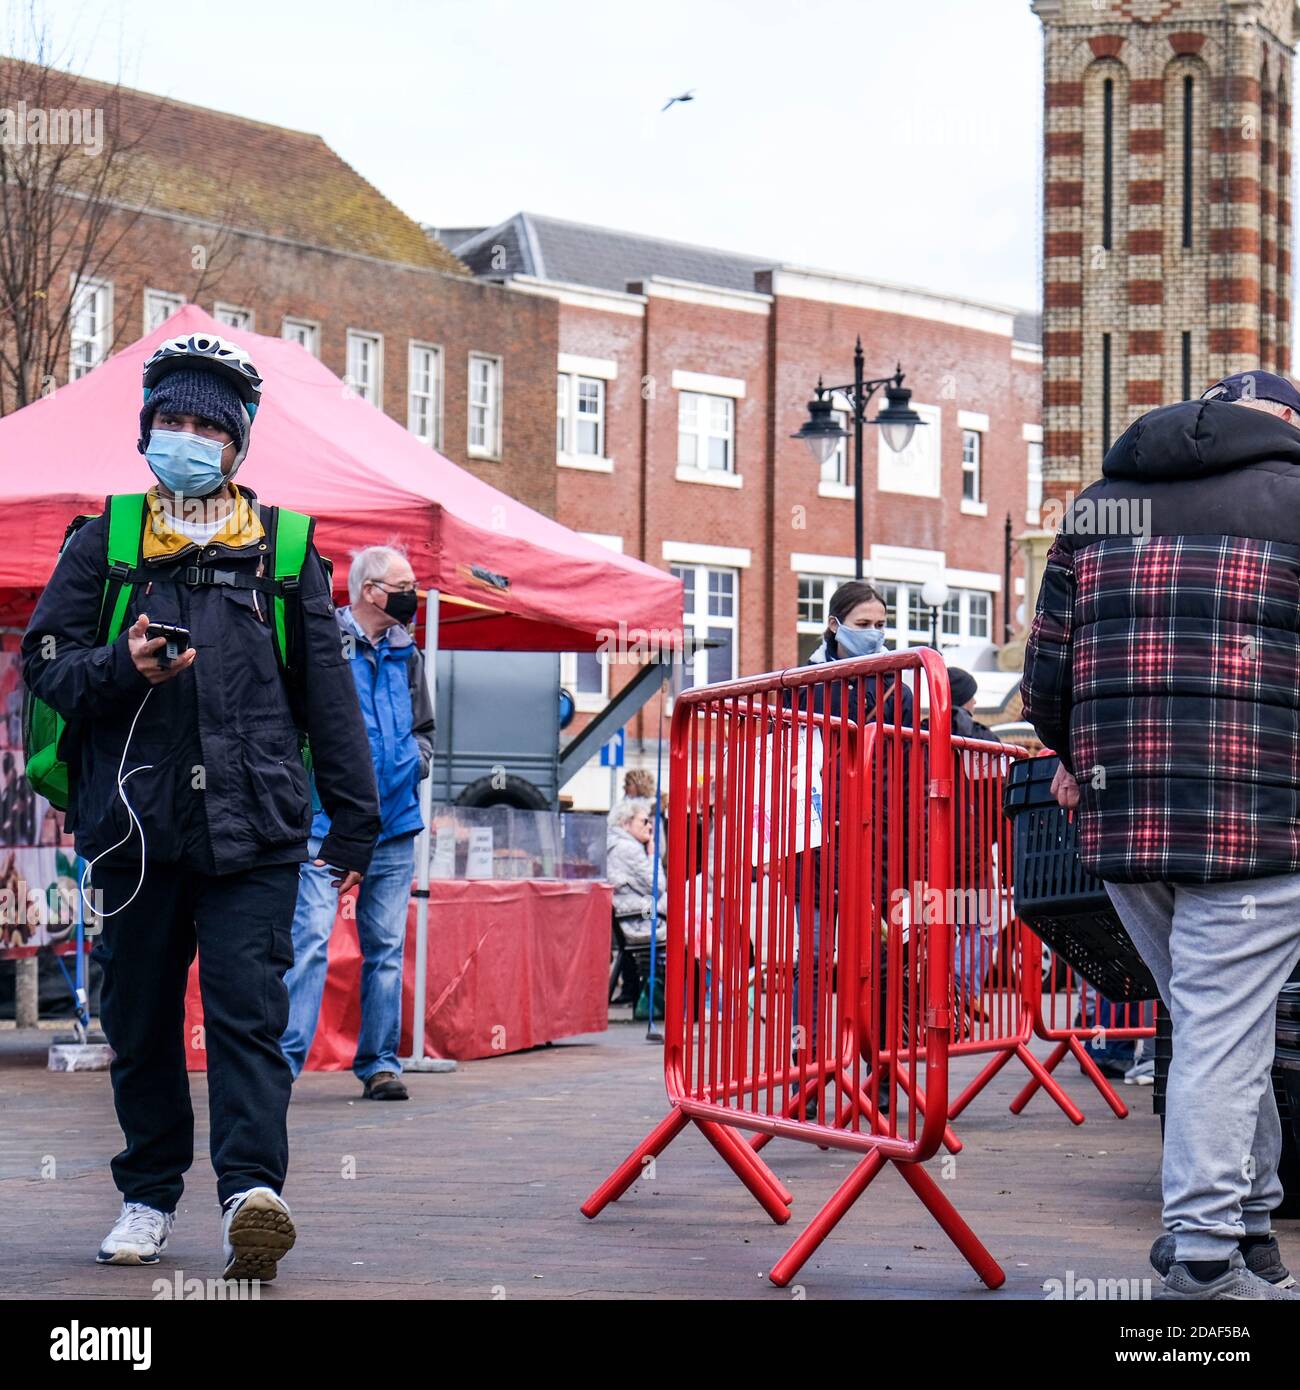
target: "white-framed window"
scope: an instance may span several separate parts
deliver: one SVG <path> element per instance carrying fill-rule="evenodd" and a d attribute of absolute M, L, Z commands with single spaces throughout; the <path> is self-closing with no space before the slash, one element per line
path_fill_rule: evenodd
<path fill-rule="evenodd" d="M 501 441 L 501 360 L 497 357 L 479 353 L 470 353 L 469 361 L 468 451 L 471 455 L 493 458 L 500 457 Z"/>
<path fill-rule="evenodd" d="M 887 611 L 886 646 L 892 649 L 931 644 L 931 611 L 922 598 L 922 583 L 918 581 L 898 582 L 877 580 L 872 582 L 885 601 Z M 993 596 L 989 591 L 950 588 L 948 599 L 939 612 L 938 634 L 940 647 L 990 640 Z"/>
<path fill-rule="evenodd" d="M 953 645 L 971 641 L 990 640 L 993 595 L 983 590 L 951 589 L 947 601 L 941 610 L 940 633 L 940 646 Z"/>
<path fill-rule="evenodd" d="M 956 638 L 960 636 L 961 628 L 961 596 L 959 591 L 951 590 L 948 599 L 941 610 L 940 633 L 943 638 Z"/>
<path fill-rule="evenodd" d="M 711 472 L 735 473 L 734 404 L 733 398 L 688 391 L 679 391 L 679 433 L 678 468 L 693 468 Z"/>
<path fill-rule="evenodd" d="M 1043 447 L 1041 441 L 1028 441 L 1027 446 L 1027 497 L 1026 522 L 1037 525 L 1041 523 L 1041 509 L 1043 493 Z"/>
<path fill-rule="evenodd" d="M 74 285 L 70 306 L 70 379 L 76 380 L 85 375 L 106 358 L 112 339 L 113 291 L 111 281 L 88 278 Z"/>
<path fill-rule="evenodd" d="M 347 360 L 346 383 L 362 399 L 378 407 L 382 400 L 382 336 L 377 334 L 347 329 Z"/>
<path fill-rule="evenodd" d="M 967 428 L 962 430 L 962 501 L 978 503 L 982 501 L 981 486 L 982 435 L 978 430 Z"/>
<path fill-rule="evenodd" d="M 834 453 L 821 465 L 821 481 L 839 487 L 849 487 L 852 483 L 849 468 L 849 451 L 852 434 L 852 417 L 848 409 L 836 407 L 832 412 L 835 423 L 848 433 L 838 441 Z"/>
<path fill-rule="evenodd" d="M 150 288 L 146 288 L 143 293 L 143 327 L 145 333 L 152 332 L 183 305 L 184 300 L 182 295 Z"/>
<path fill-rule="evenodd" d="M 244 307 L 218 302 L 214 306 L 213 317 L 221 324 L 236 330 L 252 331 L 254 327 L 254 314 L 252 310 Z"/>
<path fill-rule="evenodd" d="M 560 372 L 557 376 L 557 454 L 579 457 L 603 458 L 605 453 L 605 381 L 599 378 Z"/>
<path fill-rule="evenodd" d="M 798 574 L 797 579 L 798 588 L 796 626 L 799 665 L 804 665 L 823 639 L 829 619 L 829 605 L 835 591 L 846 579 L 835 576 L 808 574 Z"/>
<path fill-rule="evenodd" d="M 418 439 L 432 447 L 440 447 L 442 435 L 442 405 L 443 393 L 442 352 L 437 346 L 413 340 L 409 343 L 408 362 L 408 429 Z"/>
<path fill-rule="evenodd" d="M 690 666 L 682 670 L 681 688 L 735 678 L 737 668 L 736 637 L 738 629 L 738 571 L 730 568 L 677 563 L 671 566 L 671 573 L 683 582 L 684 628 L 695 637 L 721 639 L 721 646 L 696 651 Z"/>
<path fill-rule="evenodd" d="M 291 317 L 285 317 L 282 322 L 281 336 L 283 340 L 294 342 L 305 348 L 314 356 L 320 357 L 320 326 L 317 322 Z"/>
<path fill-rule="evenodd" d="M 560 682 L 573 694 L 577 711 L 590 711 L 602 709 L 608 700 L 609 684 L 609 669 L 603 654 L 595 652 L 561 652 L 560 665 Z"/>
<path fill-rule="evenodd" d="M 914 401 L 912 407 L 925 423 L 916 428 L 906 448 L 899 452 L 893 451 L 884 440 L 882 430 L 875 429 L 878 464 L 878 490 L 934 498 L 940 497 L 941 439 L 942 412 L 940 407 L 921 404 Z"/>

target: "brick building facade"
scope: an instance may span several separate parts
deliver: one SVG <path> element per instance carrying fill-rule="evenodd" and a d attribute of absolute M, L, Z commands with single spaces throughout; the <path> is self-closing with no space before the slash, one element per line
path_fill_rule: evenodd
<path fill-rule="evenodd" d="M 117 197 L 99 239 L 106 258 L 75 288 L 65 276 L 48 287 L 50 295 L 70 302 L 73 342 L 53 384 L 88 370 L 114 349 L 138 338 L 186 301 L 197 303 L 231 328 L 298 339 L 352 387 L 460 465 L 549 516 L 557 509 L 553 435 L 558 309 L 551 301 L 471 277 L 455 257 L 346 164 L 319 137 L 57 73 L 60 104 L 103 109 L 122 145 L 126 177 L 116 183 Z"/>
<path fill-rule="evenodd" d="M 190 300 L 232 327 L 297 338 L 357 390 L 460 465 L 564 524 L 681 576 L 689 628 L 721 645 L 700 653 L 684 678 L 702 682 L 806 661 L 825 628 L 832 592 L 854 572 L 852 446 L 819 468 L 797 438 L 815 383 L 851 380 L 854 340 L 862 338 L 868 376 L 886 376 L 900 361 L 924 424 L 904 454 L 894 455 L 868 427 L 864 450 L 865 572 L 890 605 L 890 645 L 928 642 L 932 620 L 919 595 L 926 578 L 944 578 L 952 593 L 939 621 L 940 639 L 978 673 L 984 710 L 1003 709 L 1015 677 L 997 669 L 994 649 L 1025 590 L 1019 555 L 1014 556 L 1010 594 L 1004 572 L 1006 518 L 1017 533 L 1038 518 L 1040 355 L 1036 317 L 999 305 L 520 213 L 495 227 L 431 233 L 410 221 L 316 137 L 69 77 L 66 101 L 107 105 L 130 138 L 134 194 L 110 215 L 111 256 L 87 283 L 50 289 L 68 295 L 73 329 L 67 372 L 76 376 Z M 581 723 L 631 676 L 627 666 L 576 653 L 563 658 L 562 677 L 578 696 Z M 657 731 L 661 705 L 653 700 L 628 731 L 644 760 Z"/>
<path fill-rule="evenodd" d="M 942 576 L 952 592 L 940 624 L 942 645 L 960 646 L 965 661 L 978 665 L 983 705 L 996 709 L 1015 686 L 1014 674 L 997 670 L 994 648 L 1024 594 L 1019 552 L 1014 553 L 1009 604 L 1004 575 L 1006 517 L 1017 534 L 1037 519 L 1040 375 L 1037 321 L 1010 308 L 524 213 L 490 228 L 438 232 L 470 270 L 560 306 L 552 465 L 557 475 L 557 516 L 564 524 L 683 577 L 688 626 L 724 645 L 696 658 L 696 680 L 776 669 L 805 661 L 824 629 L 833 588 L 854 574 L 851 445 L 820 471 L 796 433 L 819 376 L 831 385 L 851 380 L 854 341 L 861 335 L 868 377 L 888 375 L 899 361 L 925 423 L 904 455 L 894 455 L 868 427 L 864 453 L 865 573 L 891 604 L 890 646 L 929 642 L 931 616 L 919 597 L 925 579 Z M 564 669 L 583 710 L 597 709 L 627 674 L 578 657 Z M 630 731 L 635 746 L 650 750 L 658 730 L 659 704 L 652 700 Z M 577 796 L 594 804 L 605 792 L 606 777 L 596 770 Z"/>
<path fill-rule="evenodd" d="M 1154 407 L 1197 395 L 1221 375 L 1256 367 L 1289 373 L 1292 342 L 1291 96 L 1296 0 L 1042 0 L 1031 0 L 1044 29 L 1043 460 L 1045 494 L 1060 499 L 1099 476 L 1103 452 L 1134 418 Z"/>

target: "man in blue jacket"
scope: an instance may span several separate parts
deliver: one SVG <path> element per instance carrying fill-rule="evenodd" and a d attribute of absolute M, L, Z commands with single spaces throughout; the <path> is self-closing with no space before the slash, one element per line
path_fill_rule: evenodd
<path fill-rule="evenodd" d="M 423 827 L 419 801 L 420 782 L 429 773 L 433 752 L 434 717 L 421 656 L 406 627 L 416 615 L 415 576 L 405 556 L 391 547 L 374 546 L 357 554 L 349 572 L 350 607 L 338 609 L 337 619 L 364 718 L 379 795 L 382 829 L 356 903 L 358 935 L 363 956 L 361 1029 L 352 1069 L 364 1085 L 365 1099 L 408 1100 L 398 1059 L 403 955 L 416 837 Z M 294 966 L 286 977 L 291 1015 L 280 1045 L 296 1079 L 306 1061 L 318 1022 L 326 973 L 328 944 L 339 900 L 325 867 L 315 855 L 330 831 L 330 818 L 322 811 L 313 823 L 308 862 L 301 866 L 298 901 L 293 926 Z"/>

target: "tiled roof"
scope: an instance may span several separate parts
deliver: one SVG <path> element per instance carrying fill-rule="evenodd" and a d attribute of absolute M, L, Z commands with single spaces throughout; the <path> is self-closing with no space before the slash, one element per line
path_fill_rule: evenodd
<path fill-rule="evenodd" d="M 37 73 L 14 60 L 0 59 L 0 105 L 13 107 L 19 98 L 40 105 L 103 109 L 103 128 L 121 142 L 123 178 L 114 177 L 114 193 L 120 201 L 329 249 L 464 275 L 458 260 L 354 170 L 318 136 L 60 72 Z M 95 159 L 67 161 L 71 173 L 91 180 Z"/>
<path fill-rule="evenodd" d="M 777 258 L 751 256 L 521 211 L 493 227 L 467 231 L 460 240 L 453 229 L 429 230 L 443 241 L 476 276 L 503 280 L 517 274 L 604 290 L 625 291 L 629 283 L 642 282 L 654 276 L 742 291 L 754 291 L 756 271 L 779 268 L 786 263 Z M 1014 311 L 1013 339 L 1018 342 L 1037 343 L 1041 341 L 1041 314 L 1029 311 Z"/>
<path fill-rule="evenodd" d="M 731 289 L 754 291 L 754 272 L 781 264 L 775 259 L 745 255 L 529 213 L 521 213 L 462 242 L 446 241 L 469 268 L 481 276 L 523 275 L 623 292 L 629 282 L 660 276 Z"/>

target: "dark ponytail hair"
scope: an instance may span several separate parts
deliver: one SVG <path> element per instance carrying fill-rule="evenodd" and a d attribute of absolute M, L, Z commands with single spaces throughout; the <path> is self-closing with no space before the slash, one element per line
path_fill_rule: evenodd
<path fill-rule="evenodd" d="M 829 616 L 842 623 L 849 613 L 863 602 L 877 602 L 888 611 L 888 607 L 882 595 L 870 584 L 863 580 L 853 580 L 840 585 L 833 593 L 829 606 Z M 835 636 L 828 625 L 823 635 L 829 656 L 838 651 Z"/>

